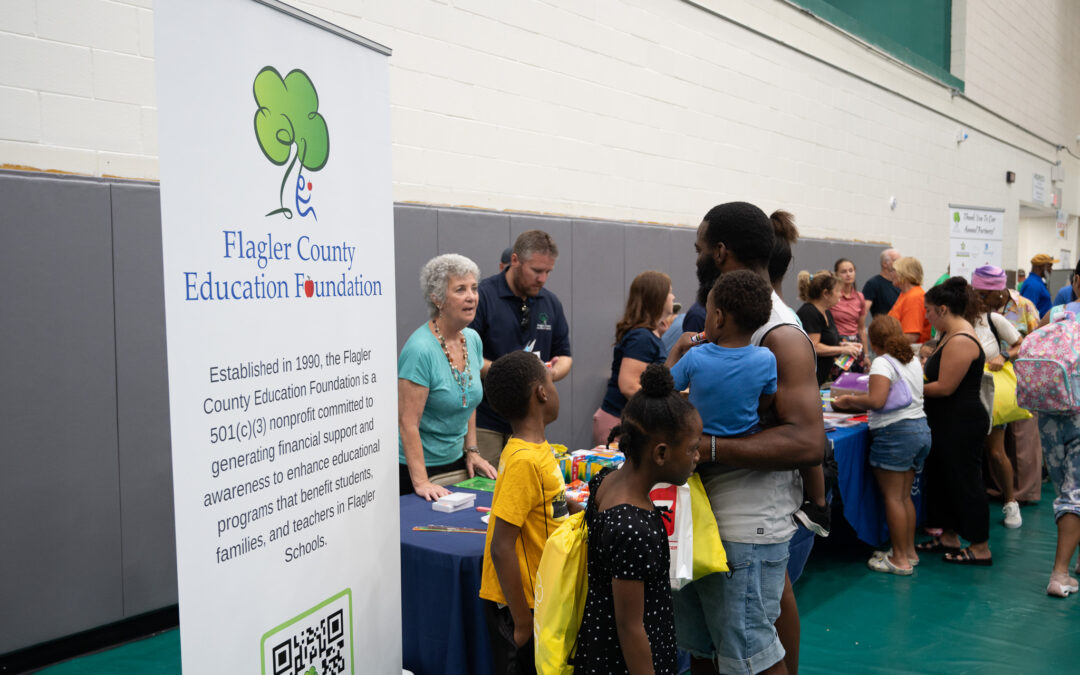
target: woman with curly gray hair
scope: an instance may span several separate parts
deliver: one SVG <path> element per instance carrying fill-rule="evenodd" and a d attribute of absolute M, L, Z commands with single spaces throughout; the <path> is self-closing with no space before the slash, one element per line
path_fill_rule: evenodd
<path fill-rule="evenodd" d="M 496 470 L 479 455 L 476 438 L 476 409 L 483 395 L 480 373 L 483 364 L 481 339 L 475 331 L 467 327 L 474 318 L 478 301 L 477 284 L 479 269 L 473 261 L 458 254 L 443 254 L 425 263 L 420 276 L 421 289 L 428 306 L 429 320 L 409 337 L 398 358 L 399 432 L 399 488 L 401 494 L 415 493 L 431 501 L 449 493 L 440 479 L 464 470 L 470 478 L 477 473 L 496 478 Z"/>

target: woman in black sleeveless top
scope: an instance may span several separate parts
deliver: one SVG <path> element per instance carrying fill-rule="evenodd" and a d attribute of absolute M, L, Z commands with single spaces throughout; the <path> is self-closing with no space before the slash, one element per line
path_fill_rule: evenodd
<path fill-rule="evenodd" d="M 925 552 L 945 551 L 945 561 L 959 564 L 990 565 L 988 503 L 982 476 L 982 450 L 991 422 L 979 396 L 985 357 L 971 323 L 964 317 L 977 306 L 974 292 L 963 277 L 954 277 L 927 292 L 925 300 L 927 318 L 942 336 L 940 343 L 925 365 L 925 409 L 932 436 L 932 448 L 926 462 L 927 526 L 943 528 L 942 536 L 920 545 L 918 549 Z M 971 546 L 962 550 L 959 536 L 969 541 Z"/>

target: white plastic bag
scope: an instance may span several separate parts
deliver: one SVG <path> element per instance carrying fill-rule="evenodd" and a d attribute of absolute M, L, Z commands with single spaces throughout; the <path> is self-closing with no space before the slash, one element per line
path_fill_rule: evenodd
<path fill-rule="evenodd" d="M 671 588 L 677 590 L 693 581 L 693 515 L 690 489 L 687 485 L 677 486 L 669 484 L 657 484 L 650 493 L 650 498 L 656 506 L 667 510 L 663 515 L 663 519 L 668 538 L 670 553 L 669 577 Z"/>

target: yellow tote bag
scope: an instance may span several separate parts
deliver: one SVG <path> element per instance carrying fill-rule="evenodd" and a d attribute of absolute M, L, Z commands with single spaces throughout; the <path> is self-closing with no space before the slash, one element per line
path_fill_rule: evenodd
<path fill-rule="evenodd" d="M 997 371 L 992 371 L 986 368 L 986 372 L 991 373 L 994 379 L 994 396 L 992 420 L 992 426 L 996 426 L 1026 419 L 1030 419 L 1033 415 L 1028 411 L 1019 407 L 1017 400 L 1017 380 L 1012 361 L 1006 361 L 1002 369 Z"/>
<path fill-rule="evenodd" d="M 569 675 L 574 672 L 570 661 L 576 651 L 578 633 L 582 621 L 587 589 L 587 566 L 588 532 L 583 511 L 571 516 L 548 537 L 537 571 L 534 598 L 534 651 L 536 672 L 540 675 Z"/>
<path fill-rule="evenodd" d="M 693 516 L 693 579 L 697 580 L 714 572 L 729 572 L 725 550 L 718 532 L 716 520 L 699 474 L 695 472 L 687 482 L 691 497 L 691 509 Z"/>
<path fill-rule="evenodd" d="M 670 557 L 669 580 L 672 589 L 680 589 L 693 581 L 712 573 L 729 571 L 725 552 L 719 535 L 715 517 L 699 475 L 695 472 L 684 485 L 659 484 L 650 491 L 650 498 L 656 506 L 664 509 L 663 520 L 668 538 Z"/>

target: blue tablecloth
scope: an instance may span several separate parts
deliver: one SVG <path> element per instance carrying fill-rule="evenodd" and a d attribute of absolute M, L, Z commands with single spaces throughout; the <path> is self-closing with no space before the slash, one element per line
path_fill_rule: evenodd
<path fill-rule="evenodd" d="M 869 433 L 867 424 L 832 430 L 826 434 L 833 444 L 833 452 L 838 468 L 838 487 L 843 504 L 843 516 L 853 528 L 860 540 L 875 546 L 888 541 L 888 528 L 885 522 L 883 503 L 867 458 L 869 449 Z M 912 498 L 917 512 L 917 521 L 921 522 L 923 514 L 922 472 L 916 474 L 912 489 Z"/>
<path fill-rule="evenodd" d="M 481 534 L 461 533 L 413 532 L 413 526 L 433 524 L 484 527 L 475 508 L 450 514 L 432 511 L 431 503 L 410 494 L 400 498 L 401 531 L 403 651 L 403 666 L 417 675 L 486 675 L 491 672 L 491 649 L 478 592 L 480 587 L 484 538 Z M 876 545 L 889 539 L 882 502 L 867 460 L 869 437 L 867 425 L 828 431 L 838 466 L 838 487 L 843 503 L 843 514 L 861 540 Z M 813 534 L 801 527 L 791 542 L 788 572 L 792 582 L 799 578 L 814 543 Z M 917 475 L 912 491 L 917 511 L 922 513 L 921 476 Z M 492 493 L 477 492 L 476 506 L 491 506 Z"/>
<path fill-rule="evenodd" d="M 486 675 L 492 671 L 490 643 L 479 597 L 485 536 L 480 533 L 413 532 L 413 526 L 435 524 L 485 528 L 475 508 L 448 514 L 433 511 L 430 502 L 414 495 L 400 496 L 400 522 L 401 530 L 403 666 L 417 675 Z M 492 493 L 478 491 L 475 506 L 491 506 Z"/>

